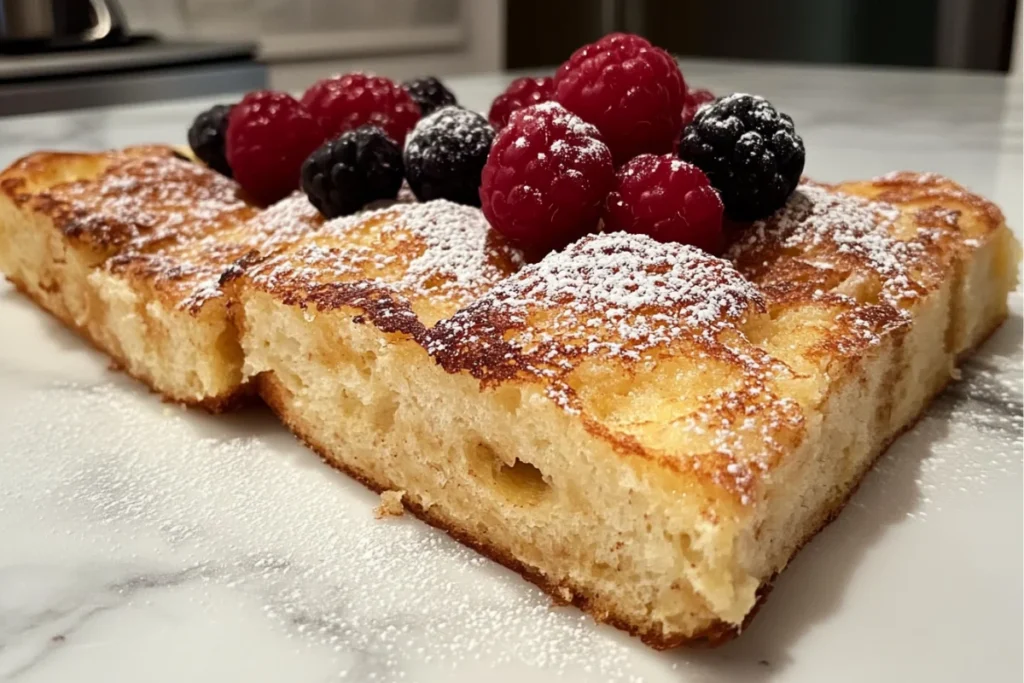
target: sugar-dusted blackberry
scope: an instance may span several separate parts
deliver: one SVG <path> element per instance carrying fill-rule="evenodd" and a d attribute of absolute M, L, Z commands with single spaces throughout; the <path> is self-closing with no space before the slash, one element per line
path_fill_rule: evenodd
<path fill-rule="evenodd" d="M 445 87 L 443 83 L 435 77 L 429 76 L 406 81 L 402 85 L 412 98 L 420 107 L 421 113 L 424 117 L 443 107 L 458 104 L 455 95 Z"/>
<path fill-rule="evenodd" d="M 325 217 L 332 218 L 354 213 L 373 201 L 395 198 L 402 184 L 403 172 L 402 154 L 395 142 L 378 126 L 364 125 L 323 144 L 306 159 L 301 168 L 301 187 L 312 203 Z"/>
<path fill-rule="evenodd" d="M 208 109 L 196 116 L 188 131 L 188 142 L 195 156 L 211 168 L 229 178 L 233 176 L 232 170 L 226 159 L 225 150 L 226 131 L 228 123 L 228 118 L 233 105 L 218 104 Z"/>
<path fill-rule="evenodd" d="M 779 112 L 764 98 L 745 94 L 733 94 L 700 108 L 684 132 L 679 148 L 679 157 L 702 169 L 721 195 L 728 218 L 739 221 L 751 221 L 767 217 L 783 206 L 799 182 L 805 164 L 805 147 L 789 116 Z"/>
<path fill-rule="evenodd" d="M 441 198 L 465 205 L 480 206 L 479 190 L 482 170 L 487 160 L 494 137 L 494 130 L 485 118 L 479 114 L 456 106 L 449 106 L 438 110 L 418 123 L 409 136 L 404 155 L 406 178 L 415 196 L 421 201 Z"/>

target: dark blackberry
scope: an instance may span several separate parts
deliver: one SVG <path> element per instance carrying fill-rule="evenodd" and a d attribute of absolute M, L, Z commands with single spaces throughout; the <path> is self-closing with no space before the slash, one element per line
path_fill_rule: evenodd
<path fill-rule="evenodd" d="M 403 165 L 401 152 L 395 142 L 380 128 L 370 125 L 364 125 L 325 143 L 315 150 L 303 163 L 300 174 L 301 188 L 311 202 L 325 217 L 330 218 L 351 214 L 361 209 L 370 202 L 395 198 L 402 183 Z"/>
<path fill-rule="evenodd" d="M 415 196 L 421 201 L 441 198 L 465 205 L 480 206 L 479 190 L 482 170 L 487 160 L 494 137 L 494 130 L 484 117 L 474 112 L 453 105 L 438 110 L 418 123 L 409 136 L 404 155 L 406 178 Z"/>
<path fill-rule="evenodd" d="M 195 118 L 188 131 L 188 139 L 189 145 L 196 156 L 208 166 L 226 177 L 233 177 L 233 173 L 225 155 L 225 137 L 228 121 L 228 116 L 234 106 L 220 104 L 212 107 L 202 112 Z"/>
<path fill-rule="evenodd" d="M 783 206 L 799 182 L 805 163 L 805 149 L 802 139 L 796 134 L 792 120 L 788 115 L 778 112 L 765 98 L 743 94 L 732 94 L 699 109 L 690 125 L 685 129 L 679 148 L 679 157 L 702 169 L 721 195 L 728 218 L 738 221 L 752 221 L 767 217 Z"/>
<path fill-rule="evenodd" d="M 403 86 L 412 98 L 419 105 L 423 118 L 443 107 L 457 104 L 454 94 L 446 88 L 440 80 L 435 77 L 423 77 L 403 82 Z"/>

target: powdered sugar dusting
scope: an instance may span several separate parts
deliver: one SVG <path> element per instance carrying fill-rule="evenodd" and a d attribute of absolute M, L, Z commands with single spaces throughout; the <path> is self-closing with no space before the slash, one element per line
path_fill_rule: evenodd
<path fill-rule="evenodd" d="M 531 106 L 528 111 L 533 111 L 547 115 L 552 115 L 551 122 L 560 127 L 566 127 L 572 135 L 600 138 L 600 132 L 596 127 L 571 112 L 557 102 L 552 100 Z"/>
<path fill-rule="evenodd" d="M 222 296 L 221 281 L 224 274 L 238 268 L 235 262 L 250 252 L 257 252 L 265 255 L 276 251 L 302 238 L 304 234 L 319 228 L 324 219 L 304 194 L 298 192 L 273 205 L 236 230 L 208 235 L 186 248 L 189 253 L 171 250 L 161 255 L 173 264 L 185 265 L 192 263 L 195 268 L 191 288 L 179 305 L 183 309 L 196 309 L 209 300 Z"/>
<path fill-rule="evenodd" d="M 238 197 L 238 186 L 229 179 L 194 163 L 168 155 L 112 153 L 110 165 L 98 178 L 59 185 L 50 191 L 54 198 L 67 202 L 75 219 L 66 229 L 70 234 L 140 252 L 157 243 L 184 239 L 210 231 L 227 222 L 244 220 L 255 211 Z"/>
<path fill-rule="evenodd" d="M 432 354 L 445 356 L 467 341 L 486 354 L 490 343 L 511 345 L 508 352 L 527 358 L 525 370 L 552 380 L 571 370 L 580 354 L 638 360 L 645 351 L 686 337 L 700 344 L 715 344 L 719 332 L 738 323 L 753 310 L 763 310 L 764 302 L 759 291 L 728 263 L 687 245 L 659 243 L 645 236 L 621 233 L 588 236 L 558 253 L 551 254 L 498 285 L 478 302 L 441 323 L 427 345 Z M 571 411 L 564 385 L 554 381 L 550 396 Z M 541 316 L 543 322 L 535 325 L 530 316 Z"/>
<path fill-rule="evenodd" d="M 342 281 L 379 280 L 391 289 L 408 297 L 444 298 L 461 303 L 510 273 L 521 263 L 521 254 L 497 239 L 479 209 L 441 200 L 401 205 L 328 221 L 316 235 L 293 249 L 273 257 L 253 270 L 251 276 L 255 283 L 270 290 L 285 286 L 308 287 Z"/>
<path fill-rule="evenodd" d="M 900 216 L 900 210 L 894 205 L 832 191 L 814 184 L 801 184 L 784 208 L 769 219 L 755 223 L 745 238 L 732 247 L 730 257 L 735 258 L 745 251 L 775 238 L 785 250 L 797 250 L 807 258 L 821 260 L 834 254 L 841 258 L 852 259 L 878 276 L 882 286 L 881 297 L 889 303 L 898 304 L 901 300 L 917 298 L 920 292 L 910 271 L 925 255 L 924 245 L 920 241 L 896 239 L 892 234 L 893 227 Z"/>

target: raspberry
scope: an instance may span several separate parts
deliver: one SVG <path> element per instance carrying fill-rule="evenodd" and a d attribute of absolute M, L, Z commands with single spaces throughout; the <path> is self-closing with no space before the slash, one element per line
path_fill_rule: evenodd
<path fill-rule="evenodd" d="M 374 126 L 362 126 L 323 144 L 306 159 L 301 168 L 301 187 L 312 203 L 327 219 L 354 213 L 373 201 L 395 199 L 403 179 L 402 154 L 395 142 L 380 129 Z"/>
<path fill-rule="evenodd" d="M 614 188 L 607 197 L 604 216 L 604 227 L 607 232 L 620 231 L 643 234 L 662 242 L 677 242 L 691 245 L 713 254 L 720 252 L 723 246 L 723 204 L 704 173 L 696 167 L 667 154 L 658 156 L 649 154 L 636 157 L 617 170 Z"/>
<path fill-rule="evenodd" d="M 420 120 L 409 137 L 404 154 L 406 177 L 413 192 L 420 201 L 444 198 L 456 203 L 479 206 L 481 173 L 488 156 L 494 136 L 493 128 L 480 114 L 449 105 Z"/>
<path fill-rule="evenodd" d="M 697 111 L 701 105 L 714 101 L 716 99 L 715 95 L 708 90 L 704 89 L 694 89 L 687 92 L 684 99 L 684 104 L 682 112 L 682 127 L 685 128 L 693 119 Z"/>
<path fill-rule="evenodd" d="M 681 128 L 681 114 L 686 90 L 683 76 L 673 58 L 641 37 L 628 34 L 611 34 L 594 43 L 580 48 L 558 70 L 555 77 L 555 99 L 568 109 L 598 128 L 612 152 L 617 166 L 640 153 L 666 153 L 671 151 Z"/>
<path fill-rule="evenodd" d="M 425 117 L 443 107 L 457 104 L 454 94 L 444 86 L 442 82 L 435 77 L 422 77 L 402 83 L 403 87 L 420 108 L 421 116 Z"/>
<path fill-rule="evenodd" d="M 401 147 L 404 143 L 406 135 L 420 118 L 420 109 L 406 90 L 389 79 L 360 73 L 352 73 L 321 80 L 312 85 L 303 95 L 302 102 L 318 120 L 329 138 L 366 124 L 375 125 L 381 128 Z"/>
<path fill-rule="evenodd" d="M 513 113 L 506 127 L 498 133 L 483 171 L 480 193 L 483 212 L 494 229 L 531 252 L 562 246 L 597 228 L 602 203 L 614 181 L 614 169 L 610 151 L 601 139 L 598 130 L 553 101 L 523 108 Z"/>
<path fill-rule="evenodd" d="M 232 171 L 225 157 L 225 134 L 232 105 L 216 105 L 199 114 L 194 120 L 188 131 L 188 140 L 190 147 L 197 157 L 209 167 L 227 177 L 232 177 Z"/>
<path fill-rule="evenodd" d="M 270 91 L 257 91 L 246 95 L 231 111 L 226 134 L 226 156 L 235 178 L 246 192 L 257 202 L 268 204 L 283 198 L 298 187 L 300 167 L 308 155 L 324 141 L 324 135 L 317 121 L 297 100 L 285 93 Z"/>
<path fill-rule="evenodd" d="M 696 165 L 704 171 L 721 196 L 728 218 L 738 221 L 752 221 L 767 217 L 783 206 L 799 182 L 805 164 L 805 152 L 802 139 L 797 135 L 791 117 L 779 112 L 764 98 L 742 94 L 733 94 L 699 109 L 692 122 L 685 130 L 679 148 L 679 157 Z"/>
<path fill-rule="evenodd" d="M 498 131 L 508 123 L 510 115 L 515 111 L 529 105 L 553 100 L 554 92 L 553 79 L 548 77 L 540 78 L 522 77 L 514 80 L 510 83 L 504 92 L 493 100 L 488 117 L 491 124 Z"/>

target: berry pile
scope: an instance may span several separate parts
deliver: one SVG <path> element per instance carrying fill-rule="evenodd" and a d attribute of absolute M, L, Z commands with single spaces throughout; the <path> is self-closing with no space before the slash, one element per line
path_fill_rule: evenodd
<path fill-rule="evenodd" d="M 760 220 L 782 207 L 799 181 L 804 159 L 803 143 L 793 130 L 792 121 L 762 99 L 736 95 L 719 100 L 709 90 L 689 88 L 673 57 L 639 36 L 615 32 L 577 50 L 558 69 L 550 85 L 543 79 L 517 79 L 491 105 L 490 120 L 500 131 L 484 170 L 481 188 L 482 205 L 493 228 L 528 248 L 548 248 L 600 228 L 593 209 L 597 188 L 609 188 L 597 201 L 604 231 L 640 232 L 660 240 L 684 242 L 717 254 L 724 246 L 723 214 L 736 221 Z M 554 126 L 529 103 L 549 99 L 597 130 L 589 137 L 607 148 L 618 171 L 610 181 L 603 162 L 584 168 L 561 157 L 572 148 L 563 127 Z"/>
<path fill-rule="evenodd" d="M 277 201 L 300 187 L 323 215 L 329 218 L 354 213 L 373 201 L 395 199 L 404 180 L 419 202 L 440 199 L 480 207 L 494 229 L 533 254 L 562 246 L 599 229 L 645 234 L 659 240 L 687 243 L 717 254 L 724 247 L 723 220 L 746 222 L 765 218 L 782 207 L 798 184 L 805 162 L 804 146 L 789 117 L 758 96 L 736 94 L 718 99 L 708 90 L 690 89 L 672 56 L 637 35 L 613 33 L 575 51 L 552 78 L 517 78 L 492 102 L 487 118 L 457 105 L 455 95 L 433 76 L 399 83 L 357 72 L 315 82 L 299 101 L 282 92 L 252 92 L 235 105 L 218 105 L 197 115 L 187 135 L 198 159 L 226 176 L 233 176 L 252 199 L 263 204 Z"/>

